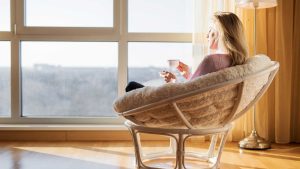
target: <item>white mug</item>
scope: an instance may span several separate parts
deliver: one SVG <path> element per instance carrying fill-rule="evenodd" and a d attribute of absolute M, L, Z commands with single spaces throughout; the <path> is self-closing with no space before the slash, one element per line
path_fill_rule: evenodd
<path fill-rule="evenodd" d="M 179 60 L 177 59 L 170 59 L 169 61 L 168 59 L 169 66 L 172 70 L 172 67 L 174 69 L 175 68 L 176 69 L 179 65 Z"/>

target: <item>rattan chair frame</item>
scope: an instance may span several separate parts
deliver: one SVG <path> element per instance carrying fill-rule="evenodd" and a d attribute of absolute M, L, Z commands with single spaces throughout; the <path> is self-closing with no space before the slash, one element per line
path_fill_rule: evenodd
<path fill-rule="evenodd" d="M 241 116 L 257 102 L 265 92 L 270 85 L 276 74 L 279 68 L 279 63 L 274 61 L 273 61 L 271 66 L 252 74 L 239 78 L 231 80 L 218 84 L 203 88 L 187 93 L 163 100 L 120 113 L 120 115 L 130 119 L 130 116 L 152 109 L 156 108 L 164 104 L 171 104 L 176 111 L 179 118 L 185 125 L 187 129 L 180 129 L 182 128 L 174 129 L 160 128 L 148 127 L 133 123 L 127 120 L 125 124 L 128 128 L 132 136 L 135 149 L 136 163 L 136 167 L 140 169 L 159 169 L 161 168 L 150 167 L 145 165 L 144 162 L 148 160 L 174 155 L 176 159 L 176 164 L 175 169 L 185 169 L 186 167 L 184 159 L 190 157 L 196 158 L 200 160 L 204 160 L 208 162 L 207 168 L 216 169 L 219 167 L 221 156 L 226 140 L 229 130 L 230 132 L 232 122 Z M 180 101 L 180 100 L 206 92 L 219 89 L 229 85 L 238 85 L 238 94 L 237 99 L 232 111 L 231 115 L 224 124 L 223 126 L 215 128 L 208 128 L 199 129 L 192 126 L 179 109 L 176 102 Z M 145 133 L 163 135 L 171 137 L 170 142 L 170 151 L 157 154 L 146 155 L 142 153 L 141 146 L 140 133 Z M 270 75 L 267 82 L 258 93 L 254 99 L 241 111 L 237 112 L 244 90 L 244 82 L 267 74 Z M 206 136 L 208 135 L 212 136 L 210 145 L 208 151 L 202 154 L 194 152 L 185 152 L 185 143 L 186 139 L 192 136 Z M 218 135 L 221 135 L 220 144 L 216 154 L 214 153 Z"/>

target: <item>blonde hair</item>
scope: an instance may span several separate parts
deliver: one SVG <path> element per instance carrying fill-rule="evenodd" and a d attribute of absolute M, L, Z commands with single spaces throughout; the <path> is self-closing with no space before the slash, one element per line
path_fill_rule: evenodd
<path fill-rule="evenodd" d="M 244 64 L 248 57 L 248 51 L 242 23 L 239 19 L 234 13 L 228 12 L 218 12 L 214 14 L 214 20 L 218 30 L 220 36 L 228 52 L 232 59 L 232 65 L 237 65 Z"/>

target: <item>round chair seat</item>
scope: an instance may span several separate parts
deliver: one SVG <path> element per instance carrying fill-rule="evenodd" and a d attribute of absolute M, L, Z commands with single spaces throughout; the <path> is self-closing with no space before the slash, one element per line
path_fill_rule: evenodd
<path fill-rule="evenodd" d="M 208 168 L 218 168 L 220 161 L 222 150 L 226 140 L 227 135 L 231 127 L 231 123 L 249 110 L 267 90 L 279 68 L 279 63 L 272 61 L 266 56 L 261 55 L 250 59 L 245 64 L 235 66 L 228 68 L 202 76 L 194 80 L 184 83 L 172 84 L 168 84 L 157 87 L 151 87 L 149 86 L 132 91 L 117 99 L 114 103 L 114 110 L 130 121 L 124 122 L 131 132 L 135 148 L 136 164 L 138 168 L 151 169 L 155 169 L 144 164 L 145 160 L 162 157 L 170 154 L 176 156 L 176 169 L 186 168 L 184 163 L 184 158 L 189 156 L 206 161 L 208 164 Z M 161 154 L 151 155 L 144 155 L 141 151 L 140 133 L 146 133 L 163 135 L 171 137 L 170 146 L 170 151 Z M 185 152 L 185 142 L 188 137 L 195 136 L 207 136 L 211 136 L 211 142 L 208 151 L 200 154 L 196 152 L 189 153 Z M 216 154 L 215 149 L 218 136 L 222 137 Z"/>

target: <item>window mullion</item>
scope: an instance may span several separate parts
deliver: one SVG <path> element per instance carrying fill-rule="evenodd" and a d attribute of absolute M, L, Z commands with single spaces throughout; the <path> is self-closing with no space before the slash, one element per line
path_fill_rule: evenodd
<path fill-rule="evenodd" d="M 19 41 L 17 38 L 13 38 L 11 41 L 11 116 L 12 120 L 17 120 L 15 119 L 21 118 L 21 95 L 20 80 L 21 82 L 20 73 L 20 61 L 19 54 L 20 50 Z"/>
<path fill-rule="evenodd" d="M 120 26 L 119 28 L 120 32 L 119 49 L 118 68 L 118 96 L 120 96 L 124 94 L 125 93 L 124 90 L 127 83 L 127 79 L 128 69 L 127 70 L 128 64 L 128 41 L 127 37 L 128 33 L 128 1 L 126 0 L 122 0 L 120 3 L 121 8 L 120 9 Z"/>
<path fill-rule="evenodd" d="M 120 23 L 121 13 L 120 15 L 121 11 L 121 1 L 123 0 L 113 0 L 114 2 L 113 21 L 113 27 L 114 31 L 113 31 L 115 36 L 119 36 L 120 34 L 120 27 L 121 21 Z"/>
<path fill-rule="evenodd" d="M 17 0 L 11 0 L 11 31 L 10 35 L 11 45 L 11 118 L 13 121 L 21 118 L 21 97 L 20 78 L 20 53 L 20 48 L 19 43 L 20 41 L 16 35 L 15 25 L 17 24 Z"/>
<path fill-rule="evenodd" d="M 14 29 L 14 34 L 19 34 L 20 32 L 24 32 L 24 19 L 25 21 L 24 12 L 24 1 L 26 0 L 11 0 L 14 1 L 14 9 L 15 11 L 13 12 L 14 18 L 14 23 L 11 28 L 12 28 L 13 31 Z"/>

